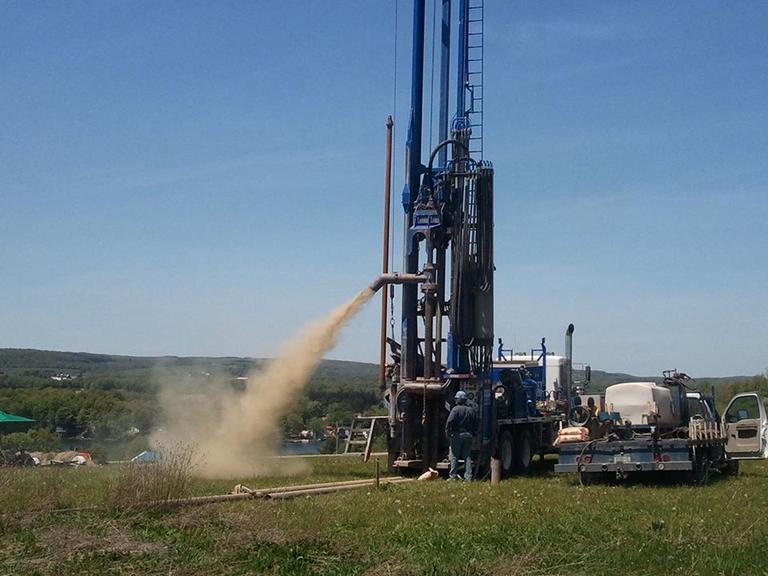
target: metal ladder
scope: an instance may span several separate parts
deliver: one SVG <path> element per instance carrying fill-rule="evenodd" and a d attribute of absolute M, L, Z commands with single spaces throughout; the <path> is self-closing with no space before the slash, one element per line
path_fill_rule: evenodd
<path fill-rule="evenodd" d="M 467 111 L 467 115 L 472 131 L 469 141 L 470 151 L 470 156 L 478 160 L 483 160 L 483 125 L 484 91 L 483 79 L 484 63 L 484 0 L 468 0 L 468 16 L 467 71 L 466 87 L 469 97 L 469 107 Z"/>
<path fill-rule="evenodd" d="M 355 453 L 360 453 L 363 457 L 363 461 L 367 463 L 370 458 L 377 423 L 383 423 L 385 430 L 388 416 L 357 416 L 353 418 L 344 452 L 344 454 Z M 363 450 L 354 449 L 360 446 L 364 446 Z"/>

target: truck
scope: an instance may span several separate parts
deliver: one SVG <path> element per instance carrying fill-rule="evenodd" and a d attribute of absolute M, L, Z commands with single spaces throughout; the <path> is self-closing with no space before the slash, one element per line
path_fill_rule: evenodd
<path fill-rule="evenodd" d="M 692 379 L 684 373 L 674 370 L 664 372 L 663 382 L 628 382 L 616 384 L 605 389 L 604 406 L 596 406 L 587 424 L 588 440 L 564 442 L 559 447 L 559 460 L 555 468 L 555 474 L 578 474 L 582 484 L 656 474 L 678 473 L 684 475 L 693 484 L 706 485 L 713 470 L 730 475 L 738 474 L 741 459 L 768 459 L 768 420 L 764 401 L 757 392 L 740 393 L 731 398 L 722 416 L 717 413 L 713 396 L 707 396 L 691 387 Z"/>
<path fill-rule="evenodd" d="M 566 356 L 555 355 L 548 351 L 545 338 L 541 340 L 540 347 L 526 352 L 515 352 L 511 349 L 505 349 L 500 338 L 496 359 L 493 364 L 492 375 L 494 398 L 495 424 L 494 458 L 498 460 L 501 478 L 517 473 L 525 474 L 530 471 L 533 457 L 537 454 L 542 458 L 547 454 L 554 454 L 559 452 L 555 442 L 558 432 L 567 421 L 572 403 L 578 403 L 580 397 L 574 394 L 569 398 L 567 391 L 581 390 L 589 385 L 591 371 L 588 365 L 579 371 L 581 378 L 574 379 L 575 367 L 571 357 L 574 326 L 570 323 L 565 334 Z"/>
<path fill-rule="evenodd" d="M 490 375 L 493 397 L 492 406 L 484 411 L 477 398 L 477 389 L 470 386 L 462 387 L 467 393 L 469 405 L 474 407 L 481 418 L 492 419 L 493 439 L 492 458 L 499 461 L 500 478 L 518 474 L 525 474 L 530 471 L 534 457 L 558 453 L 555 441 L 558 432 L 567 421 L 568 409 L 572 402 L 577 407 L 584 396 L 573 395 L 569 402 L 565 393 L 566 389 L 581 390 L 589 385 L 590 371 L 588 364 L 578 371 L 581 379 L 574 379 L 574 366 L 569 356 L 559 356 L 548 351 L 545 338 L 541 340 L 540 347 L 524 352 L 515 352 L 511 349 L 505 349 L 499 338 L 498 354 L 491 367 Z M 446 471 L 449 467 L 447 452 L 443 451 L 440 458 L 429 464 L 428 468 Z M 392 459 L 394 467 L 404 473 L 421 470 L 415 465 L 406 466 L 396 457 Z M 566 331 L 566 349 L 570 353 L 574 328 L 571 323 Z M 484 467 L 481 463 L 476 472 L 482 475 L 490 471 L 486 461 Z M 397 364 L 389 366 L 389 372 L 397 383 Z M 444 416 L 449 412 L 452 398 L 446 398 Z M 399 346 L 394 346 L 395 357 L 399 359 Z"/>

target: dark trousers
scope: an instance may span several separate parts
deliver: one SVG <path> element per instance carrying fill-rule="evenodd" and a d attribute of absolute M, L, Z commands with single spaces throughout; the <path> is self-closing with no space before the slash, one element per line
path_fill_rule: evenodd
<path fill-rule="evenodd" d="M 450 449 L 449 454 L 450 466 L 449 479 L 456 479 L 458 476 L 458 461 L 463 459 L 465 465 L 464 478 L 467 482 L 472 480 L 473 469 L 472 456 L 473 435 L 467 431 L 460 433 L 454 433 L 450 438 Z"/>

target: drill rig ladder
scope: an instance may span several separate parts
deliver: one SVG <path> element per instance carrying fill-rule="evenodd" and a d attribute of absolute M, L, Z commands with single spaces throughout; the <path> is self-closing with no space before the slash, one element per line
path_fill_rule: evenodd
<path fill-rule="evenodd" d="M 483 125 L 484 91 L 483 75 L 484 69 L 484 0 L 469 0 L 467 8 L 467 21 L 468 25 L 467 44 L 467 72 L 465 80 L 466 89 L 469 94 L 469 107 L 466 112 L 472 131 L 469 140 L 469 148 L 470 156 L 478 160 L 483 160 Z"/>

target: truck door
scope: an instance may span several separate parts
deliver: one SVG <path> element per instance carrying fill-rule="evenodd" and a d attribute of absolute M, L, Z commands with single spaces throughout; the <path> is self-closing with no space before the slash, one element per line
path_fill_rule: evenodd
<path fill-rule="evenodd" d="M 727 434 L 726 455 L 732 459 L 751 459 L 768 458 L 768 420 L 764 403 L 758 393 L 746 393 L 736 395 L 730 402 L 723 417 L 723 426 Z"/>

